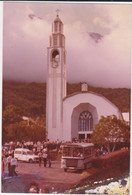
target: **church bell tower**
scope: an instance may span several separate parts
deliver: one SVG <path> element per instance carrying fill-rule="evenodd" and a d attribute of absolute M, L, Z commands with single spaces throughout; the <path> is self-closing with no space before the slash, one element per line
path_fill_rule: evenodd
<path fill-rule="evenodd" d="M 56 17 L 52 24 L 52 33 L 49 40 L 49 46 L 47 49 L 47 81 L 46 102 L 46 126 L 48 134 L 47 138 L 51 141 L 56 141 L 57 139 L 62 140 L 63 134 L 63 125 L 62 127 L 63 121 L 63 99 L 66 95 L 66 58 L 65 41 L 65 37 L 63 34 L 63 24 L 59 17 L 58 12 L 56 16 Z"/>

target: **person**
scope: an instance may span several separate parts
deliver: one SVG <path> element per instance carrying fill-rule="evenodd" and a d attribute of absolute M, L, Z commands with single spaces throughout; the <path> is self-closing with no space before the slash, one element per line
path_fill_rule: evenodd
<path fill-rule="evenodd" d="M 4 157 L 2 155 L 2 177 L 4 174 L 5 168 Z"/>
<path fill-rule="evenodd" d="M 17 165 L 17 160 L 18 159 L 14 158 L 14 154 L 12 154 L 12 157 L 10 165 L 11 165 L 11 176 L 15 176 L 13 175 L 17 176 L 17 174 L 15 170 Z"/>
<path fill-rule="evenodd" d="M 46 150 L 43 155 L 44 165 L 45 168 L 47 164 L 47 155 Z"/>
<path fill-rule="evenodd" d="M 42 152 L 41 151 L 38 153 L 39 159 L 39 167 L 41 167 L 42 156 Z"/>
<path fill-rule="evenodd" d="M 8 170 L 8 174 L 9 178 L 11 175 L 11 164 L 12 154 L 11 154 L 7 157 L 7 161 L 5 162 L 7 162 Z"/>
<path fill-rule="evenodd" d="M 35 182 L 34 182 L 30 183 L 30 184 L 25 191 L 27 193 L 39 193 L 40 189 L 39 191 L 39 187 L 37 183 Z"/>
<path fill-rule="evenodd" d="M 41 189 L 40 189 L 39 193 L 44 193 L 45 194 L 49 193 L 49 191 L 48 187 L 44 186 L 46 187 L 44 187 Z"/>
<path fill-rule="evenodd" d="M 49 169 L 51 166 L 51 156 L 49 152 L 48 151 L 47 160 L 48 158 Z"/>

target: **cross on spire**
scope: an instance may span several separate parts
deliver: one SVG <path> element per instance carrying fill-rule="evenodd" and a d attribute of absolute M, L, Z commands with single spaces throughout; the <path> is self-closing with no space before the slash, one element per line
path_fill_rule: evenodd
<path fill-rule="evenodd" d="M 57 16 L 58 18 L 59 14 L 60 10 L 58 9 L 56 10 Z"/>

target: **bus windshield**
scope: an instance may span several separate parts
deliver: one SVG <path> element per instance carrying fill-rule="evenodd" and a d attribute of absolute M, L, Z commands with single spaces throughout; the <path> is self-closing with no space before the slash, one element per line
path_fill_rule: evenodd
<path fill-rule="evenodd" d="M 72 151 L 70 147 L 64 147 L 63 150 L 63 156 L 72 156 Z"/>
<path fill-rule="evenodd" d="M 63 150 L 63 154 L 61 155 L 65 156 L 69 156 L 72 157 L 70 156 L 77 157 L 82 157 L 83 155 L 83 148 L 75 147 L 64 147 Z"/>

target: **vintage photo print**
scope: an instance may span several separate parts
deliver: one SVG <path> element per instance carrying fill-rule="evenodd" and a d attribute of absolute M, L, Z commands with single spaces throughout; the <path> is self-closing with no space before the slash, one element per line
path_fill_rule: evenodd
<path fill-rule="evenodd" d="M 2 7 L 2 51 L 1 55 L 2 61 L 2 74 L 1 81 L 2 95 L 1 104 L 2 106 L 1 113 L 1 193 L 18 193 L 93 194 L 130 194 L 130 116 L 131 79 L 132 11 L 132 3 L 70 2 L 22 1 L 5 1 L 0 4 Z"/>

